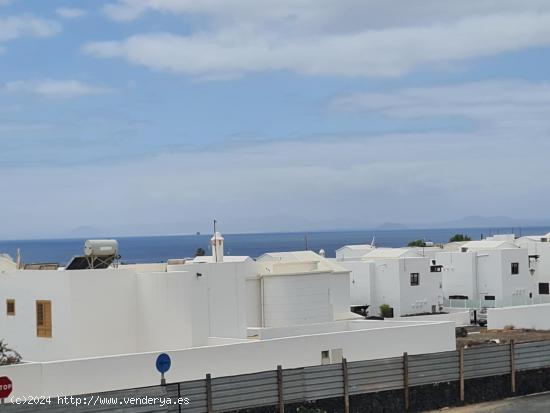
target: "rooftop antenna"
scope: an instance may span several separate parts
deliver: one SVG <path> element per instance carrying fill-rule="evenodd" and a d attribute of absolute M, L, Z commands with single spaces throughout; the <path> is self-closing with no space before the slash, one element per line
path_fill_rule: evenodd
<path fill-rule="evenodd" d="M 304 235 L 305 251 L 309 250 L 308 249 L 308 241 L 307 234 Z"/>
<path fill-rule="evenodd" d="M 370 247 L 375 247 L 375 236 L 373 236 L 372 240 L 370 245 L 372 246 Z"/>

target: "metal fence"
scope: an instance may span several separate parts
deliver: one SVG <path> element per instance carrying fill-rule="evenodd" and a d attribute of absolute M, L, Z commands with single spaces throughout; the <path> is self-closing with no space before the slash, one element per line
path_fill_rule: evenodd
<path fill-rule="evenodd" d="M 175 400 L 179 397 L 187 397 L 190 404 L 160 406 L 159 404 L 143 406 L 119 404 L 115 406 L 51 406 L 44 410 L 58 412 L 172 412 L 205 413 L 232 411 L 263 406 L 278 406 L 279 411 L 284 411 L 284 405 L 333 398 L 341 398 L 345 411 L 349 411 L 349 396 L 392 390 L 403 390 L 404 406 L 409 407 L 410 387 L 449 382 L 459 382 L 459 400 L 465 401 L 465 380 L 494 376 L 509 375 L 511 391 L 516 392 L 516 371 L 550 368 L 550 341 L 530 342 L 480 346 L 448 352 L 413 355 L 383 359 L 349 362 L 343 359 L 341 363 L 283 370 L 279 365 L 276 370 L 235 376 L 211 378 L 208 374 L 205 379 L 148 388 L 102 393 L 101 397 L 113 397 L 121 400 L 130 395 L 141 397 L 148 395 L 163 396 Z M 37 411 L 42 410 L 36 406 L 14 405 L 7 404 L 0 407 L 0 411 L 10 413 Z"/>

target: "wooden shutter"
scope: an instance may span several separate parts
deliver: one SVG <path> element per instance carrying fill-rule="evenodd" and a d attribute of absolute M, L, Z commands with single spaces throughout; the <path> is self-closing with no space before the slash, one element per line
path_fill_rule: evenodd
<path fill-rule="evenodd" d="M 6 302 L 6 312 L 8 316 L 14 316 L 15 314 L 15 300 L 13 299 L 7 299 Z"/>
<path fill-rule="evenodd" d="M 52 338 L 52 322 L 51 305 L 51 301 L 39 300 L 41 301 L 36 301 L 36 314 L 37 336 L 41 337 Z"/>

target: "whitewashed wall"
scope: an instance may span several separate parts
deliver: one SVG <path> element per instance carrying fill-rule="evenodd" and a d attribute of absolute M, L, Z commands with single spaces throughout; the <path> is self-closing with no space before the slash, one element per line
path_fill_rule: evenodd
<path fill-rule="evenodd" d="M 439 265 L 443 265 L 442 272 L 442 277 L 443 293 L 445 297 L 459 295 L 468 296 L 470 300 L 474 300 L 478 299 L 476 279 L 476 260 L 475 253 L 469 252 L 462 253 L 460 252 L 440 252 L 436 254 L 436 260 Z"/>
<path fill-rule="evenodd" d="M 399 325 L 394 327 L 329 333 L 209 347 L 202 347 L 168 352 L 172 359 L 172 368 L 166 375 L 168 382 L 200 379 L 210 372 L 214 377 L 274 370 L 279 363 L 286 368 L 293 368 L 320 364 L 322 350 L 343 349 L 344 356 L 350 361 L 354 361 L 399 356 L 404 352 L 417 354 L 455 350 L 454 323 L 447 322 L 410 325 Z M 9 376 L 14 384 L 13 397 L 28 395 L 69 395 L 154 385 L 159 383 L 160 378 L 155 369 L 155 362 L 158 352 L 137 354 L 25 365 L 0 367 L 0 376 Z"/>
<path fill-rule="evenodd" d="M 373 301 L 373 295 L 375 290 L 374 281 L 375 264 L 371 261 L 353 261 L 339 261 L 338 264 L 350 271 L 350 302 L 352 306 L 360 306 L 371 305 Z"/>
<path fill-rule="evenodd" d="M 333 320 L 333 310 L 330 302 L 329 273 L 317 274 L 291 275 L 286 276 L 280 275 L 263 277 L 263 307 L 264 327 L 275 327 L 300 324 L 327 322 Z"/>
<path fill-rule="evenodd" d="M 550 242 L 533 241 L 526 238 L 521 238 L 517 240 L 517 244 L 523 247 L 528 249 L 529 255 L 538 255 L 539 259 L 535 262 L 533 262 L 533 267 L 535 270 L 535 275 L 537 282 L 550 282 Z"/>
<path fill-rule="evenodd" d="M 550 330 L 550 304 L 540 304 L 536 305 L 531 305 L 488 309 L 488 313 L 487 318 L 488 322 L 487 329 L 502 329 L 506 326 L 512 326 L 515 328 L 521 328 L 545 330 Z"/>
<path fill-rule="evenodd" d="M 73 354 L 71 349 L 72 337 L 72 304 L 70 298 L 70 285 L 68 275 L 62 272 L 26 271 L 22 272 L 14 271 L 0 275 L 0 335 L 27 360 L 49 360 L 69 357 Z M 52 300 L 53 338 L 38 338 L 36 331 L 36 300 Z M 16 316 L 7 316 L 5 303 L 8 298 L 15 299 Z"/>
<path fill-rule="evenodd" d="M 400 317 L 394 319 L 396 320 L 422 321 L 450 321 L 454 323 L 457 327 L 470 325 L 470 311 L 454 311 L 446 314 L 421 315 L 419 316 L 407 317 Z"/>
<path fill-rule="evenodd" d="M 406 315 L 432 312 L 433 305 L 438 312 L 438 304 L 442 303 L 443 293 L 440 287 L 442 282 L 442 277 L 440 272 L 430 272 L 430 262 L 428 258 L 404 258 L 399 259 L 400 287 L 400 312 L 395 315 Z M 415 286 L 411 286 L 410 281 L 411 273 L 419 273 L 419 285 Z"/>

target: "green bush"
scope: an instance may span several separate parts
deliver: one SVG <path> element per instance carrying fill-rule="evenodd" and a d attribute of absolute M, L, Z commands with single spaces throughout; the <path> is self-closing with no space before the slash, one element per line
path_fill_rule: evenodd
<path fill-rule="evenodd" d="M 456 242 L 471 241 L 471 238 L 468 236 L 464 234 L 456 234 L 450 238 L 449 241 L 450 242 Z"/>
<path fill-rule="evenodd" d="M 391 307 L 387 304 L 383 304 L 379 306 L 380 312 L 380 313 L 382 316 L 383 317 L 391 317 L 393 316 Z"/>
<path fill-rule="evenodd" d="M 408 245 L 410 247 L 425 247 L 426 245 L 425 241 L 420 239 L 409 242 Z"/>

